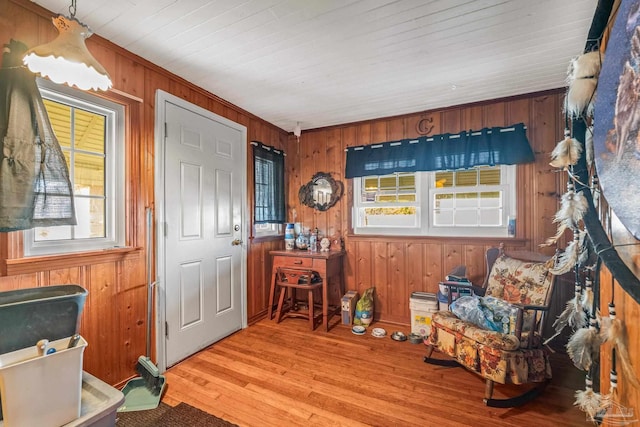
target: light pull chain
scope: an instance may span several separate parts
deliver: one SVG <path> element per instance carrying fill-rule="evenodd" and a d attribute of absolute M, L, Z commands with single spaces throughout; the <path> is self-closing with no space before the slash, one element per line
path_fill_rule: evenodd
<path fill-rule="evenodd" d="M 69 10 L 70 16 L 72 18 L 74 18 L 76 13 L 76 0 L 72 0 L 68 10 Z"/>

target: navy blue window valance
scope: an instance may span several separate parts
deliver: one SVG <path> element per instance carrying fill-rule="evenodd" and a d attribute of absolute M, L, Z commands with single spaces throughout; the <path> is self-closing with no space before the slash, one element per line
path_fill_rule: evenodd
<path fill-rule="evenodd" d="M 407 172 L 463 169 L 487 165 L 491 166 L 504 164 L 508 165 L 533 162 L 534 155 L 526 135 L 526 129 L 523 123 L 504 128 L 496 127 L 483 129 L 479 131 L 464 131 L 458 134 L 445 134 L 401 140 L 348 148 L 347 153 L 345 178 L 350 178 L 374 175 L 385 175 L 397 172 Z"/>

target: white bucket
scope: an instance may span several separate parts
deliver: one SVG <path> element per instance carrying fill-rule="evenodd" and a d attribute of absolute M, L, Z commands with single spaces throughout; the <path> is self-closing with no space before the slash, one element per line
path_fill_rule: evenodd
<path fill-rule="evenodd" d="M 411 320 L 411 332 L 423 336 L 428 336 L 431 328 L 431 320 L 432 314 L 438 310 L 438 302 L 436 294 L 419 292 L 415 292 L 411 294 L 410 300 Z"/>
<path fill-rule="evenodd" d="M 75 347 L 67 348 L 71 337 L 49 342 L 48 348 L 55 348 L 56 353 L 40 355 L 36 346 L 30 347 L 0 355 L 0 393 L 2 400 L 2 407 L 4 427 L 25 426 L 54 427 L 66 424 L 78 418 L 81 412 L 82 369 L 83 353 L 87 343 L 81 336 Z"/>

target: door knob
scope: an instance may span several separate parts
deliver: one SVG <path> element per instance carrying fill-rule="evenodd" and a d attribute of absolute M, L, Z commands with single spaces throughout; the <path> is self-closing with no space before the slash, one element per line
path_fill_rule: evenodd
<path fill-rule="evenodd" d="M 236 239 L 231 242 L 231 244 L 234 246 L 240 245 L 242 244 L 242 240 L 240 239 Z"/>

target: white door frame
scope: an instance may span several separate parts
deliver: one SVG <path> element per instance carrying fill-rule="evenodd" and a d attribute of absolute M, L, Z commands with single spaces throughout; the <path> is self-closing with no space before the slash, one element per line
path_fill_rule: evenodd
<path fill-rule="evenodd" d="M 168 102 L 206 117 L 237 130 L 242 134 L 243 145 L 241 149 L 241 156 L 243 163 L 241 172 L 242 178 L 242 219 L 241 290 L 241 316 L 243 329 L 247 327 L 247 242 L 249 234 L 248 224 L 249 224 L 247 204 L 247 131 L 245 126 L 218 115 L 210 111 L 197 106 L 183 99 L 158 89 L 156 93 L 155 106 L 155 123 L 154 127 L 155 143 L 154 151 L 155 155 L 155 182 L 154 187 L 155 205 L 156 271 L 155 311 L 156 315 L 155 336 L 156 364 L 161 372 L 166 372 L 166 341 L 165 337 L 166 313 L 165 253 L 165 201 L 164 197 L 165 177 L 165 161 L 164 157 L 165 149 L 165 107 Z"/>

